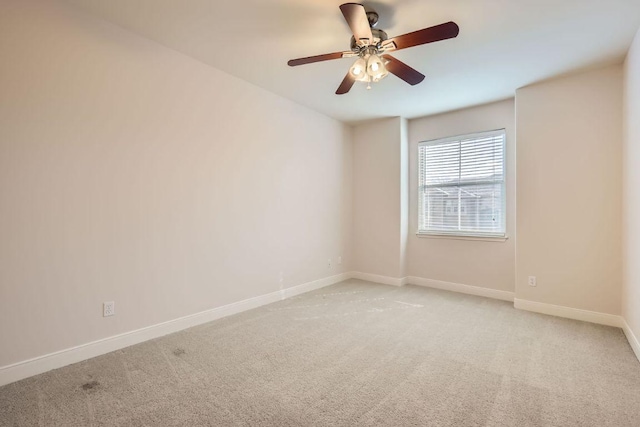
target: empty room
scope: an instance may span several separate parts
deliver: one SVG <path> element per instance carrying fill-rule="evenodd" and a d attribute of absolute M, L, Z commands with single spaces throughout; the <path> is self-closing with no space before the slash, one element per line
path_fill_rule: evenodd
<path fill-rule="evenodd" d="M 636 0 L 383 0 L 360 3 L 318 0 L 0 0 L 0 426 L 640 426 L 640 3 Z"/>

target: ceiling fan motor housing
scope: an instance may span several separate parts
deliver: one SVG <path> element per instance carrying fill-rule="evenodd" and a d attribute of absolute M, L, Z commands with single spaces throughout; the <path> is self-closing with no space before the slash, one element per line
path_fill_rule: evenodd
<path fill-rule="evenodd" d="M 372 46 L 376 46 L 388 39 L 388 35 L 385 31 L 378 29 L 372 28 L 371 30 L 373 38 Z M 363 48 L 362 46 L 357 44 L 354 36 L 351 37 L 350 46 L 351 50 L 357 53 L 361 51 Z"/>

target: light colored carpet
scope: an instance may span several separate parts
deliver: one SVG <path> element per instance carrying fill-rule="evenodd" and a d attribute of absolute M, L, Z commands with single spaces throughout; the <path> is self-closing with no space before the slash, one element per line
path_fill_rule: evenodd
<path fill-rule="evenodd" d="M 142 425 L 361 426 L 640 426 L 640 366 L 620 329 L 514 310 L 511 303 L 412 286 L 399 288 L 353 280 L 59 369 L 0 388 L 0 425 L 39 426 Z"/>

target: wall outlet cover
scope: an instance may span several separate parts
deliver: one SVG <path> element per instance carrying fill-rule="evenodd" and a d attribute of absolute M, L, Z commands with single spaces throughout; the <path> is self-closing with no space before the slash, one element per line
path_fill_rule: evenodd
<path fill-rule="evenodd" d="M 103 317 L 106 317 L 115 315 L 115 303 L 114 301 L 110 301 L 108 302 L 104 302 L 103 305 Z"/>

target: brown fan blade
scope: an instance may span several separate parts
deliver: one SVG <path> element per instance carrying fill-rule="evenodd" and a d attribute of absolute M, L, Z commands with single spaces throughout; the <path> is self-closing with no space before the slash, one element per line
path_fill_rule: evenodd
<path fill-rule="evenodd" d="M 329 60 L 338 59 L 343 57 L 344 52 L 335 52 L 332 53 L 307 57 L 290 60 L 288 62 L 288 66 L 297 66 L 312 63 Z"/>
<path fill-rule="evenodd" d="M 367 45 L 373 43 L 373 37 L 367 16 L 363 5 L 356 3 L 346 3 L 339 6 L 354 36 L 356 41 L 362 41 Z"/>
<path fill-rule="evenodd" d="M 393 43 L 395 46 L 396 50 L 439 41 L 456 37 L 459 33 L 459 28 L 457 24 L 453 22 L 449 22 L 402 35 L 387 40 L 384 44 L 387 45 Z"/>
<path fill-rule="evenodd" d="M 338 88 L 335 93 L 339 95 L 348 93 L 351 88 L 355 82 L 355 77 L 350 73 L 352 72 L 348 72 L 342 82 Z"/>
<path fill-rule="evenodd" d="M 386 54 L 381 57 L 387 61 L 386 65 L 386 69 L 391 73 L 395 75 L 409 84 L 414 85 L 418 84 L 424 80 L 425 76 L 413 68 L 398 60 L 390 55 Z"/>

